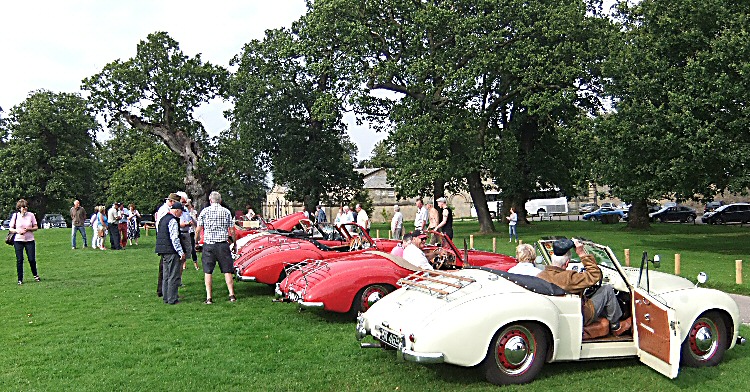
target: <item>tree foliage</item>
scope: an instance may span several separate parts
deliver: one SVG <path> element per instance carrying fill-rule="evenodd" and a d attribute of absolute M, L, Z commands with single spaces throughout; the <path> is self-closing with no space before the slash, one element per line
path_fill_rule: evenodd
<path fill-rule="evenodd" d="M 362 185 L 362 179 L 354 170 L 356 147 L 349 141 L 342 119 L 342 102 L 337 77 L 326 64 L 332 60 L 325 51 L 314 52 L 309 50 L 306 42 L 301 40 L 299 30 L 305 30 L 304 23 L 296 23 L 297 34 L 285 29 L 267 31 L 265 39 L 252 41 L 245 46 L 242 53 L 232 61 L 239 68 L 231 81 L 231 92 L 235 105 L 231 115 L 233 130 L 249 149 L 247 153 L 256 155 L 261 163 L 271 171 L 274 181 L 289 188 L 288 199 L 302 201 L 310 211 L 321 200 L 332 202 L 348 202 Z"/>
<path fill-rule="evenodd" d="M 198 206 L 207 205 L 208 190 L 212 188 L 209 174 L 201 169 L 202 162 L 211 146 L 203 126 L 194 116 L 194 109 L 225 92 L 228 73 L 224 68 L 202 61 L 200 54 L 191 58 L 183 54 L 178 43 L 164 32 L 148 34 L 147 40 L 138 43 L 136 56 L 126 61 L 117 60 L 107 64 L 101 72 L 83 80 L 83 88 L 91 93 L 90 102 L 111 123 L 125 121 L 132 127 L 141 129 L 159 138 L 168 148 L 179 156 L 185 169 L 184 183 L 187 191 L 195 199 Z"/>
<path fill-rule="evenodd" d="M 29 209 L 40 215 L 49 212 L 67 212 L 74 199 L 79 199 L 85 205 L 93 204 L 95 195 L 99 194 L 96 181 L 99 166 L 95 136 L 99 126 L 93 114 L 87 107 L 86 101 L 77 94 L 57 93 L 45 90 L 31 92 L 24 102 L 12 108 L 5 127 L 7 140 L 0 150 L 0 160 L 3 164 L 3 169 L 0 173 L 0 208 L 5 212 L 15 209 L 15 203 L 20 198 L 25 198 L 29 203 Z"/>
<path fill-rule="evenodd" d="M 501 180 L 501 186 L 521 202 L 528 191 L 553 180 L 568 189 L 570 180 L 559 173 L 565 166 L 572 166 L 572 156 L 556 136 L 562 127 L 577 118 L 582 110 L 597 107 L 598 75 L 595 64 L 603 58 L 609 22 L 597 15 L 601 1 L 570 0 L 558 2 L 524 1 L 473 1 L 463 0 L 408 2 L 391 0 L 369 1 L 320 0 L 308 3 L 310 10 L 305 18 L 317 40 L 335 48 L 342 53 L 336 65 L 339 73 L 349 75 L 348 87 L 356 92 L 350 99 L 366 118 L 392 125 L 388 143 L 394 147 L 395 168 L 388 173 L 401 195 L 412 196 L 431 193 L 437 197 L 447 190 L 468 189 L 477 208 L 482 232 L 494 230 L 486 205 L 482 179 L 493 176 Z M 398 95 L 397 99 L 378 98 L 371 93 L 382 89 Z M 544 153 L 546 159 L 536 159 Z"/>
<path fill-rule="evenodd" d="M 750 182 L 748 174 L 748 114 L 750 47 L 748 39 L 748 13 L 750 6 L 747 2 L 700 1 L 684 0 L 668 2 L 645 0 L 635 4 L 620 3 L 618 16 L 622 29 L 620 40 L 607 67 L 609 79 L 608 91 L 614 99 L 616 113 L 601 118 L 591 129 L 592 146 L 599 152 L 595 167 L 600 182 L 610 185 L 612 193 L 623 199 L 632 201 L 637 208 L 631 211 L 629 225 L 635 227 L 648 225 L 646 206 L 647 201 L 665 198 L 680 200 L 690 199 L 703 200 L 712 198 L 715 193 L 727 189 L 735 191 L 746 189 Z"/>

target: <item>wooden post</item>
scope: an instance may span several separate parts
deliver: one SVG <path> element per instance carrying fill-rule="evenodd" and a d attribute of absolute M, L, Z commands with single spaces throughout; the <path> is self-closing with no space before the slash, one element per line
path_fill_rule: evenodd
<path fill-rule="evenodd" d="M 380 233 L 379 229 L 376 229 L 376 238 L 380 238 Z"/>
<path fill-rule="evenodd" d="M 497 247 L 496 249 L 497 238 L 495 237 L 493 237 L 492 242 L 492 252 L 495 253 L 496 253 Z"/>
<path fill-rule="evenodd" d="M 469 247 L 470 249 L 474 249 L 474 235 L 470 235 L 470 240 Z"/>
<path fill-rule="evenodd" d="M 624 249 L 625 259 L 626 266 L 630 267 L 630 249 Z"/>
<path fill-rule="evenodd" d="M 392 235 L 392 231 L 390 230 L 388 230 L 388 237 L 389 239 L 393 239 Z"/>
<path fill-rule="evenodd" d="M 523 244 L 523 240 L 518 240 L 518 244 L 520 245 Z"/>
<path fill-rule="evenodd" d="M 736 265 L 736 284 L 741 284 L 743 283 L 742 274 L 742 260 L 737 260 L 735 261 Z"/>
<path fill-rule="evenodd" d="M 681 255 L 679 254 L 675 254 L 675 275 L 680 275 L 681 271 Z"/>

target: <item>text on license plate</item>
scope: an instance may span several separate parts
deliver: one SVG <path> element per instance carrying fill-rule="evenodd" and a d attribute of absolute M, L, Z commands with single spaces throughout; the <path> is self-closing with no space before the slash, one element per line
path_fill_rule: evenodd
<path fill-rule="evenodd" d="M 403 345 L 401 336 L 397 334 L 384 329 L 382 331 L 380 338 L 382 342 L 392 347 L 397 348 L 401 347 Z"/>

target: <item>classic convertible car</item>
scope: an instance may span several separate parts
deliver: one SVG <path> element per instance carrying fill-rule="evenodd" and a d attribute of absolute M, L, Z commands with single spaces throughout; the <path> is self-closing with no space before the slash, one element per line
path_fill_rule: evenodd
<path fill-rule="evenodd" d="M 421 363 L 448 363 L 466 367 L 481 365 L 487 381 L 497 384 L 518 384 L 532 381 L 546 362 L 633 357 L 672 379 L 677 376 L 680 364 L 697 367 L 715 365 L 721 361 L 726 350 L 745 340 L 738 335 L 740 320 L 738 306 L 726 293 L 698 286 L 681 277 L 649 270 L 649 264 L 659 260 L 648 260 L 645 251 L 640 268 L 622 267 L 609 247 L 586 241 L 585 249 L 595 257 L 604 275 L 600 284 L 613 286 L 626 317 L 632 316 L 633 326 L 631 331 L 621 336 L 610 335 L 607 320 L 602 336 L 584 340 L 580 298 L 538 278 L 481 268 L 468 268 L 449 274 L 413 274 L 400 282 L 402 287 L 380 300 L 357 319 L 356 336 L 361 340 L 369 335 L 376 339 L 374 343 L 362 343 L 363 347 L 395 347 L 398 358 Z M 536 243 L 545 263 L 549 263 L 553 238 Z M 705 282 L 705 274 L 701 274 L 698 282 Z"/>
<path fill-rule="evenodd" d="M 285 267 L 314 260 L 324 260 L 351 254 L 361 253 L 368 250 L 374 250 L 390 252 L 400 241 L 385 239 L 372 239 L 357 223 L 347 223 L 339 226 L 330 226 L 336 231 L 331 240 L 319 240 L 308 237 L 299 238 L 294 241 L 284 241 L 277 244 L 240 253 L 240 257 L 235 262 L 236 278 L 241 281 L 274 284 L 281 282 L 286 276 Z M 265 240 L 261 237 L 260 242 Z"/>
<path fill-rule="evenodd" d="M 333 312 L 346 313 L 355 316 L 361 311 L 366 311 L 375 302 L 395 289 L 399 280 L 420 269 L 401 257 L 378 251 L 368 251 L 354 255 L 341 257 L 331 260 L 320 260 L 295 268 L 290 268 L 287 278 L 277 285 L 276 294 L 287 302 L 298 302 L 302 308 L 318 308 Z M 505 271 L 518 263 L 513 257 L 489 252 L 471 250 L 462 255 L 451 240 L 441 233 L 431 232 L 434 244 L 425 246 L 426 253 L 442 250 L 430 262 L 437 270 L 456 270 L 468 265 L 488 266 Z"/>

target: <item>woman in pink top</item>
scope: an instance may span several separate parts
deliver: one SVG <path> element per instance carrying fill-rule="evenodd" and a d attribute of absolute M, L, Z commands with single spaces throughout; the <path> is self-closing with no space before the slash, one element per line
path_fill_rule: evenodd
<path fill-rule="evenodd" d="M 33 232 L 39 228 L 34 214 L 28 211 L 28 202 L 24 199 L 19 199 L 16 205 L 17 211 L 13 216 L 11 220 L 10 231 L 16 233 L 14 245 L 17 262 L 17 267 L 18 285 L 23 284 L 23 278 L 24 274 L 23 267 L 23 251 L 25 250 L 35 281 L 40 282 L 37 270 L 35 254 L 35 240 Z"/>

